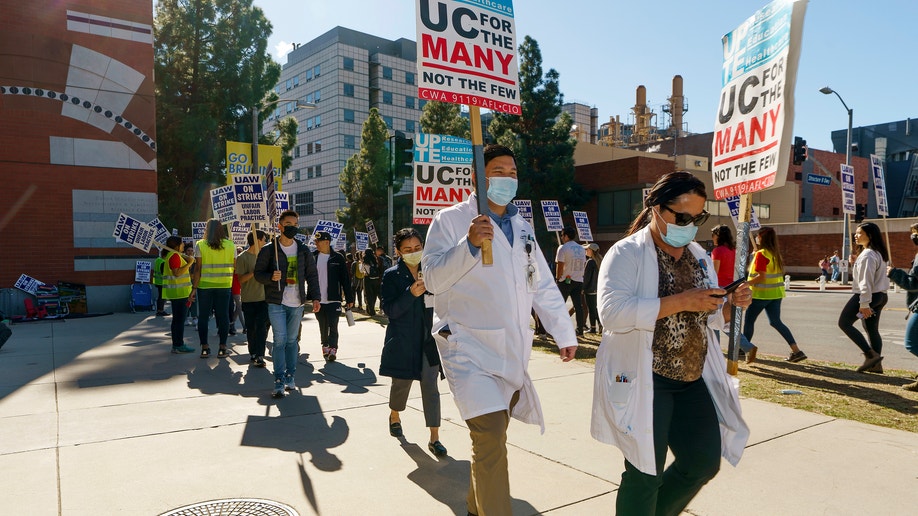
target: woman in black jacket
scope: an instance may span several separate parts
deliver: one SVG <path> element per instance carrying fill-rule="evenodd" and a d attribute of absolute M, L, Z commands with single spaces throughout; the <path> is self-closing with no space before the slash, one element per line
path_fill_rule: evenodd
<path fill-rule="evenodd" d="M 597 243 L 583 244 L 585 249 L 587 258 L 584 274 L 583 286 L 583 290 L 589 315 L 589 326 L 586 332 L 594 334 L 601 332 L 601 326 L 599 322 L 599 316 L 597 304 L 597 289 L 598 269 L 603 257 L 599 252 L 600 247 Z"/>
<path fill-rule="evenodd" d="M 395 247 L 399 254 L 397 264 L 384 272 L 380 295 L 382 308 L 389 319 L 379 373 L 384 376 L 392 377 L 389 406 L 391 410 L 389 420 L 390 434 L 395 437 L 403 436 L 399 413 L 405 409 L 412 382 L 420 380 L 425 421 L 430 431 L 429 450 L 436 456 L 445 456 L 448 450 L 439 442 L 440 412 L 440 396 L 437 383 L 440 372 L 440 361 L 435 342 L 431 334 L 433 312 L 432 303 L 425 303 L 427 295 L 419 265 L 423 249 L 423 245 L 420 234 L 414 228 L 404 228 L 394 235 Z"/>

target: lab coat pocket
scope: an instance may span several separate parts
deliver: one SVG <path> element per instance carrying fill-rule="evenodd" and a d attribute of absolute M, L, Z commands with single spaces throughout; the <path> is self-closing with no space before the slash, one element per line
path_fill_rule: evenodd
<path fill-rule="evenodd" d="M 603 398 L 602 408 L 605 415 L 604 419 L 613 427 L 625 434 L 632 434 L 632 427 L 634 400 L 636 385 L 636 373 L 632 371 L 623 371 L 604 365 L 601 370 L 597 370 L 597 379 L 602 378 L 597 383 L 598 394 Z"/>

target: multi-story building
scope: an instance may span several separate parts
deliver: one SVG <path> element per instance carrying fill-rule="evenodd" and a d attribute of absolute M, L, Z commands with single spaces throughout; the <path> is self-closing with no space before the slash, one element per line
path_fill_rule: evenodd
<path fill-rule="evenodd" d="M 566 102 L 561 107 L 561 111 L 569 114 L 573 121 L 573 125 L 571 131 L 571 136 L 579 142 L 597 144 L 598 124 L 598 109 L 579 102 Z"/>
<path fill-rule="evenodd" d="M 288 116 L 295 116 L 299 124 L 299 135 L 292 165 L 285 173 L 283 188 L 290 193 L 291 206 L 300 214 L 300 226 L 312 227 L 318 219 L 335 220 L 335 211 L 345 206 L 346 201 L 340 189 L 338 176 L 348 159 L 359 150 L 362 126 L 371 108 L 377 108 L 391 132 L 397 130 L 412 134 L 419 131 L 419 118 L 425 101 L 417 98 L 416 42 L 403 38 L 393 41 L 341 27 L 335 28 L 309 42 L 295 47 L 287 56 L 276 91 L 282 100 L 265 124 L 264 130 L 273 130 L 271 121 Z M 295 110 L 297 101 L 316 104 L 316 108 Z"/>

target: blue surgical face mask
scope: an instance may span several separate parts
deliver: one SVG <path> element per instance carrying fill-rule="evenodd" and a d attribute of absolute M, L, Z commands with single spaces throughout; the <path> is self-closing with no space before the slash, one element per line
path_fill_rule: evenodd
<path fill-rule="evenodd" d="M 665 243 L 673 247 L 685 247 L 695 238 L 698 228 L 699 227 L 693 225 L 681 226 L 669 223 L 667 223 L 666 235 L 660 235 Z"/>
<path fill-rule="evenodd" d="M 498 176 L 488 177 L 489 185 L 487 193 L 487 198 L 492 202 L 501 206 L 505 206 L 511 202 L 516 195 L 518 183 L 517 179 L 512 177 Z"/>

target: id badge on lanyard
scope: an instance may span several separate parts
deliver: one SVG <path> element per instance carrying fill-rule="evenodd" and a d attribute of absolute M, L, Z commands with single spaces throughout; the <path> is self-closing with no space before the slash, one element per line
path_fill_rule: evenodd
<path fill-rule="evenodd" d="M 525 275 L 527 283 L 527 293 L 536 293 L 538 284 L 540 278 L 538 268 L 532 258 L 531 251 L 532 253 L 532 244 L 528 240 L 525 245 L 525 249 L 527 254 L 527 262 L 525 266 Z"/>

